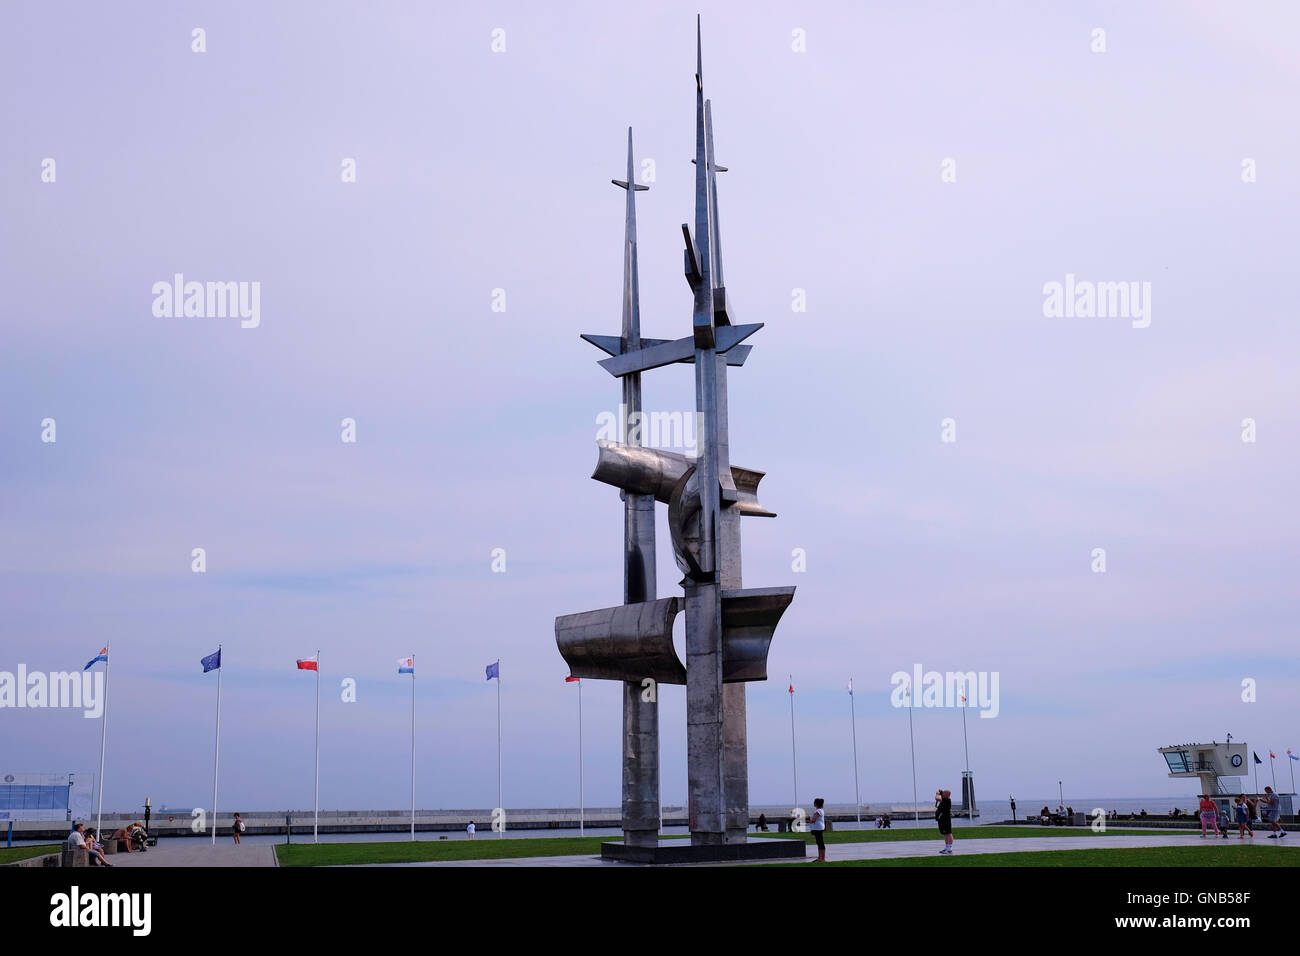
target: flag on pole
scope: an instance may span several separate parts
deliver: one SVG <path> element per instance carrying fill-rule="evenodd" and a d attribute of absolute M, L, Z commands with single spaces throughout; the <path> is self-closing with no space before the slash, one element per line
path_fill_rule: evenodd
<path fill-rule="evenodd" d="M 1276 759 L 1276 755 L 1272 752 L 1270 750 L 1270 759 Z"/>
<path fill-rule="evenodd" d="M 565 682 L 580 682 L 580 678 L 570 675 L 565 678 Z"/>
<path fill-rule="evenodd" d="M 499 662 L 495 662 L 486 666 L 486 680 L 490 680 L 496 677 L 499 681 Z"/>
<path fill-rule="evenodd" d="M 1252 751 L 1252 755 L 1254 759 L 1254 763 L 1258 765 L 1258 764 L 1262 764 L 1262 760 L 1258 756 L 1256 752 Z"/>
<path fill-rule="evenodd" d="M 218 651 L 201 659 L 201 663 L 203 667 L 203 672 L 206 673 L 210 671 L 221 667 L 221 651 L 219 647 Z"/>
<path fill-rule="evenodd" d="M 99 653 L 87 663 L 82 671 L 90 669 L 95 663 L 102 661 L 107 663 L 108 659 L 107 654 L 107 647 L 104 647 Z"/>
<path fill-rule="evenodd" d="M 414 675 L 414 668 L 413 657 L 406 657 L 398 659 L 398 675 L 408 673 Z"/>
<path fill-rule="evenodd" d="M 792 683 L 790 683 L 788 690 L 789 693 L 792 694 L 794 693 Z"/>
<path fill-rule="evenodd" d="M 297 659 L 297 669 L 304 670 L 318 671 L 318 658 L 314 657 L 303 659 Z"/>
<path fill-rule="evenodd" d="M 853 688 L 852 679 L 850 678 L 847 685 L 847 690 L 849 695 L 852 696 L 853 694 Z"/>
<path fill-rule="evenodd" d="M 1293 760 L 1300 761 L 1300 756 L 1295 755 L 1289 748 L 1287 752 L 1289 758 Z"/>

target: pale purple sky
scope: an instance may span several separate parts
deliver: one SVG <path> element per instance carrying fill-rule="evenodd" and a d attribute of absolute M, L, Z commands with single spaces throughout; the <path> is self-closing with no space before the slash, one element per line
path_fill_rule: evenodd
<path fill-rule="evenodd" d="M 913 667 L 1000 673 L 1000 716 L 969 723 L 971 760 L 982 795 L 1135 794 L 1191 795 L 1195 785 L 1166 779 L 1157 746 L 1231 734 L 1261 752 L 1299 747 L 1296 645 L 1300 420 L 1295 270 L 1300 209 L 1298 9 L 1289 3 L 869 4 L 658 4 L 626 10 L 605 4 L 9 3 L 0 37 L 0 289 L 0 670 L 77 670 L 107 641 L 114 651 L 105 805 L 204 806 L 210 799 L 215 674 L 201 675 L 198 658 L 225 644 L 221 806 L 311 807 L 314 681 L 293 660 L 323 650 L 322 807 L 401 808 L 409 798 L 409 687 L 394 659 L 417 653 L 420 806 L 496 805 L 496 695 L 482 667 L 502 658 L 506 806 L 576 806 L 576 692 L 553 642 L 553 617 L 621 600 L 621 507 L 615 490 L 591 481 L 597 414 L 617 407 L 618 388 L 578 333 L 618 334 L 623 192 L 627 126 L 657 179 L 638 197 L 643 333 L 663 339 L 687 334 L 692 301 L 681 271 L 681 223 L 692 218 L 695 11 L 703 12 L 706 92 L 714 103 L 727 290 L 743 322 L 765 321 L 748 364 L 731 375 L 732 461 L 767 471 L 760 499 L 780 517 L 744 524 L 745 585 L 799 587 L 772 645 L 769 683 L 749 686 L 750 797 L 757 804 L 791 799 L 788 673 L 797 687 L 800 801 L 853 799 L 846 679 L 855 678 L 864 801 L 911 798 L 906 712 L 889 706 L 890 674 Z M 71 711 L 0 710 L 3 770 L 92 772 L 98 764 L 99 724 Z M 261 282 L 261 323 L 152 315 L 154 282 L 186 278 Z M 1152 283 L 1150 327 L 1121 318 L 1044 318 L 1043 285 L 1066 278 Z M 618 804 L 619 688 L 585 682 L 587 804 Z M 957 711 L 916 711 L 920 793 L 959 784 L 963 748 Z M 686 799 L 684 692 L 662 693 L 663 800 Z M 683 365 L 647 375 L 647 408 L 689 409 L 692 371 Z M 677 588 L 661 509 L 659 594 Z M 339 701 L 341 678 L 358 680 L 358 703 Z M 358 443 L 340 442 L 342 418 L 357 419 Z M 190 573 L 192 548 L 206 548 L 207 574 Z M 339 181 L 343 158 L 356 158 L 357 182 Z M 192 28 L 205 28 L 207 53 L 191 53 Z M 1241 702 L 1244 678 L 1258 680 L 1258 702 Z M 1107 549 L 1107 573 L 1090 571 L 1095 547 Z M 952 417 L 958 441 L 940 442 L 940 420 Z M 57 443 L 41 443 L 44 418 L 57 420 Z M 806 549 L 807 573 L 792 572 L 792 549 Z M 1256 419 L 1258 441 L 1242 442 L 1242 419 Z M 792 289 L 806 289 L 807 312 L 791 311 Z M 1090 52 L 1095 27 L 1106 29 L 1106 53 Z"/>

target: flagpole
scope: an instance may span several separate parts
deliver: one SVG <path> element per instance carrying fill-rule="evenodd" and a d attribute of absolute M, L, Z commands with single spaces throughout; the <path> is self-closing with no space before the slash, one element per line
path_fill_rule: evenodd
<path fill-rule="evenodd" d="M 316 685 L 316 709 L 315 722 L 316 744 L 315 777 L 313 843 L 318 842 L 319 802 L 319 714 L 320 692 L 320 674 L 319 670 L 320 654 L 319 648 L 316 656 L 317 660 L 316 669 L 317 676 Z"/>
<path fill-rule="evenodd" d="M 1254 759 L 1253 771 L 1254 769 L 1254 780 L 1255 784 L 1254 791 L 1255 795 L 1259 795 L 1258 774 L 1258 767 L 1260 763 L 1256 753 L 1252 750 L 1252 756 Z"/>
<path fill-rule="evenodd" d="M 1295 791 L 1294 776 L 1294 765 L 1295 761 L 1291 758 L 1291 753 L 1288 749 L 1288 763 L 1291 775 L 1291 787 L 1293 795 Z"/>
<path fill-rule="evenodd" d="M 412 718 L 411 729 L 411 810 L 410 833 L 411 840 L 415 841 L 415 707 L 415 684 L 414 653 L 411 657 L 412 667 L 411 675 L 412 707 L 411 712 Z"/>
<path fill-rule="evenodd" d="M 582 683 L 579 679 L 578 703 L 579 757 L 580 810 L 580 836 L 585 835 L 585 805 L 583 783 L 583 747 L 582 724 Z"/>
<path fill-rule="evenodd" d="M 914 805 L 914 822 L 919 822 L 919 806 L 917 792 L 917 786 L 913 722 L 914 696 L 915 690 L 914 687 L 909 695 L 909 737 L 911 753 Z"/>
<path fill-rule="evenodd" d="M 504 809 L 502 805 L 502 774 L 501 743 L 501 723 L 500 698 L 501 690 L 500 659 L 497 659 L 497 669 L 496 678 L 498 682 L 497 705 L 498 741 L 498 809 L 503 816 L 501 828 L 497 831 L 499 838 L 504 836 L 505 823 L 504 818 Z"/>
<path fill-rule="evenodd" d="M 219 642 L 218 651 L 218 680 L 214 753 L 214 770 L 211 835 L 211 843 L 215 847 L 217 822 L 217 797 L 219 770 L 219 751 L 221 700 L 221 688 L 223 665 L 220 656 L 222 646 Z"/>
<path fill-rule="evenodd" d="M 101 734 L 101 756 L 99 772 L 96 834 L 101 835 L 102 827 L 102 806 L 103 780 L 105 761 L 107 714 L 108 710 L 108 690 L 110 661 L 106 646 L 105 663 L 104 711 L 102 715 Z"/>
<path fill-rule="evenodd" d="M 855 791 L 855 802 L 858 825 L 861 823 L 861 809 L 859 785 L 858 752 L 856 741 L 856 727 L 855 704 L 852 686 L 852 677 L 849 681 L 849 694 L 850 698 L 854 765 Z"/>
<path fill-rule="evenodd" d="M 963 744 L 965 760 L 965 774 L 963 785 L 970 788 L 962 795 L 970 800 L 967 807 L 968 816 L 967 820 L 969 824 L 973 823 L 974 804 L 973 793 L 973 783 L 970 772 L 966 720 L 966 709 L 968 705 L 968 701 L 963 694 L 961 713 L 963 729 Z"/>
<path fill-rule="evenodd" d="M 1272 750 L 1270 748 L 1270 767 L 1272 774 L 1273 786 L 1276 791 L 1276 787 L 1275 756 Z"/>
<path fill-rule="evenodd" d="M 791 721 L 792 743 L 792 772 L 794 792 L 794 800 L 791 808 L 797 808 L 799 804 L 797 782 L 797 758 L 795 728 L 794 699 L 791 673 L 789 686 L 790 690 Z"/>
<path fill-rule="evenodd" d="M 968 773 L 970 772 L 969 761 L 968 743 L 967 734 L 965 713 L 968 702 L 963 699 L 963 705 L 961 710 L 963 729 L 963 743 L 965 762 L 965 768 Z"/>

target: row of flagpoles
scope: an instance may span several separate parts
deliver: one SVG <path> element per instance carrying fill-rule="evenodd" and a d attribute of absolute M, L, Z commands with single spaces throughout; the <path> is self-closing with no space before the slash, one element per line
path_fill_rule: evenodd
<path fill-rule="evenodd" d="M 1263 762 L 1256 752 L 1252 750 L 1252 755 L 1254 763 L 1255 792 L 1259 794 L 1258 781 L 1258 766 Z M 1273 761 L 1277 760 L 1276 754 L 1270 750 L 1269 755 L 1274 789 L 1277 785 L 1275 765 Z M 1291 792 L 1295 793 L 1294 772 L 1294 763 L 1288 763 L 1291 775 Z M 1289 749 L 1285 752 L 1292 762 L 1300 761 L 1300 757 Z"/>
<path fill-rule="evenodd" d="M 220 743 L 222 647 L 219 643 L 217 651 L 200 659 L 204 673 L 214 670 L 218 671 L 216 702 L 213 791 L 211 818 L 211 838 L 215 846 Z M 319 815 L 320 693 L 319 649 L 313 657 L 297 659 L 297 669 L 316 672 L 314 805 L 313 842 L 318 842 Z M 105 663 L 104 705 L 101 723 L 101 747 L 96 818 L 96 830 L 102 829 L 102 805 L 108 706 L 109 670 L 109 647 L 105 647 L 82 668 L 88 670 L 99 662 Z M 410 838 L 415 840 L 415 657 L 398 658 L 398 675 L 410 674 L 412 679 L 411 718 L 411 801 Z M 498 809 L 502 808 L 502 763 L 500 658 L 485 667 L 486 681 L 497 680 Z M 580 819 L 580 834 L 585 832 L 585 799 L 583 789 L 583 749 L 581 683 L 579 677 L 567 676 L 565 682 L 578 683 L 578 728 Z M 855 797 L 857 820 L 861 822 L 860 784 L 853 681 L 850 677 L 846 688 L 850 699 Z M 793 678 L 790 674 L 788 690 L 790 700 L 793 792 L 793 806 L 799 806 L 797 778 L 797 754 Z M 918 806 L 912 707 L 909 700 L 908 708 L 914 806 Z M 968 771 L 969 763 L 964 706 L 962 707 L 963 741 Z M 1252 750 L 1257 793 L 1258 789 L 1258 766 L 1264 761 Z M 1276 787 L 1275 753 L 1269 750 L 1274 787 Z M 1300 761 L 1300 756 L 1289 749 L 1285 752 L 1292 762 Z M 1291 789 L 1294 793 L 1294 763 L 1290 763 Z M 503 826 L 496 829 L 499 835 L 505 835 Z"/>
<path fill-rule="evenodd" d="M 856 717 L 852 677 L 846 687 L 850 701 L 851 733 L 853 752 L 854 781 L 857 822 L 861 822 L 860 780 L 858 765 L 858 750 L 856 736 Z M 792 777 L 794 792 L 793 808 L 799 806 L 797 775 L 797 754 L 793 678 L 790 674 L 788 688 L 790 703 L 792 760 Z M 909 696 L 908 708 L 909 728 L 909 742 L 911 758 L 914 812 L 919 816 L 912 700 Z M 967 773 L 970 769 L 968 741 L 965 712 L 969 703 L 963 694 L 961 701 L 963 705 L 960 709 L 962 714 L 963 746 Z M 1291 775 L 1291 792 L 1295 793 L 1294 762 L 1300 762 L 1300 756 L 1289 749 L 1285 752 L 1289 760 L 1289 767 Z M 1256 752 L 1252 751 L 1255 777 L 1255 792 L 1259 793 L 1258 778 L 1258 766 L 1263 762 Z M 1275 764 L 1276 754 L 1270 750 L 1269 755 L 1274 789 L 1277 785 Z"/>
<path fill-rule="evenodd" d="M 219 643 L 217 651 L 202 658 L 200 662 L 204 673 L 214 670 L 218 672 L 217 685 L 214 748 L 213 797 L 211 811 L 211 840 L 215 846 L 218 794 L 221 708 L 222 664 L 222 647 Z M 316 673 L 314 798 L 313 803 L 313 842 L 318 842 L 319 828 L 320 712 L 320 650 L 313 657 L 296 659 L 298 670 L 310 670 Z M 88 670 L 100 661 L 105 664 L 104 704 L 101 722 L 101 747 L 96 818 L 96 831 L 102 830 L 103 787 L 106 746 L 109 676 L 109 647 L 105 647 L 82 668 Z M 398 660 L 398 675 L 410 673 L 412 680 L 411 767 L 411 810 L 410 831 L 411 839 L 415 840 L 415 659 L 413 655 Z M 500 659 L 486 666 L 486 680 L 497 680 L 498 806 L 502 806 L 502 777 L 500 689 Z M 579 696 L 579 752 L 580 800 L 581 794 L 581 701 Z M 503 836 L 504 826 L 497 830 Z M 565 681 L 578 681 L 573 676 Z"/>

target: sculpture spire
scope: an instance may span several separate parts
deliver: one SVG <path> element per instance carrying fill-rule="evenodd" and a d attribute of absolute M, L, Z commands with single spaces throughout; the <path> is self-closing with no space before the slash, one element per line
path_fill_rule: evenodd
<path fill-rule="evenodd" d="M 702 82 L 702 50 L 701 27 L 701 15 L 697 13 L 697 69 L 696 73 L 697 87 L 697 91 L 702 92 L 703 87 Z"/>
<path fill-rule="evenodd" d="M 709 182 L 709 166 L 711 159 L 708 149 L 709 142 L 706 132 L 706 101 L 703 94 L 702 73 L 702 47 L 699 20 L 697 16 L 697 66 L 695 186 L 695 231 L 693 249 L 688 249 L 688 258 L 694 258 L 694 263 L 688 262 L 688 271 L 698 272 L 692 283 L 695 299 L 693 314 L 693 324 L 696 349 L 714 347 L 714 331 L 712 315 L 713 261 L 713 247 L 710 224 L 712 206 Z"/>
<path fill-rule="evenodd" d="M 612 183 L 626 190 L 625 228 L 624 297 L 621 335 L 623 351 L 640 349 L 639 298 L 639 285 L 636 244 L 635 192 L 649 190 L 648 186 L 636 184 L 634 180 L 634 160 L 632 130 L 629 126 L 626 180 L 612 179 Z"/>

